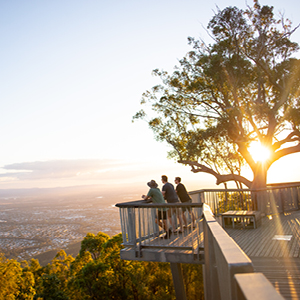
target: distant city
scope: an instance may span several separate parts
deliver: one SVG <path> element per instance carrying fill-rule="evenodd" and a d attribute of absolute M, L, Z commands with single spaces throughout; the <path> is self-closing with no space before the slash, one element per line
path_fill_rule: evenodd
<path fill-rule="evenodd" d="M 138 198 L 137 194 L 133 196 L 132 195 L 118 194 L 113 195 L 106 192 L 103 196 L 99 194 L 102 191 L 92 190 L 88 192 L 72 190 L 72 194 L 68 191 L 60 189 L 59 192 L 56 190 L 51 190 L 52 193 L 47 193 L 43 194 L 43 190 L 38 190 L 39 193 L 27 191 L 27 195 L 18 191 L 18 197 L 14 197 L 9 193 L 0 191 L 0 252 L 4 254 L 6 258 L 13 258 L 19 261 L 23 260 L 27 260 L 39 254 L 52 250 L 58 250 L 67 248 L 71 244 L 81 241 L 85 237 L 87 233 L 92 233 L 96 234 L 100 231 L 112 236 L 121 232 L 119 216 L 119 210 L 113 205 L 119 202 L 127 201 L 134 197 Z M 20 194 L 24 194 L 23 198 Z"/>

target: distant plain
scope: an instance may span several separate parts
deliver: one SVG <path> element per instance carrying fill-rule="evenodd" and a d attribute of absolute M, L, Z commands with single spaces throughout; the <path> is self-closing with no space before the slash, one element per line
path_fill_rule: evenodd
<path fill-rule="evenodd" d="M 61 248 L 74 257 L 79 253 L 81 241 L 88 233 L 96 234 L 101 231 L 111 236 L 115 235 L 121 232 L 120 226 L 119 211 L 114 205 L 117 203 L 140 199 L 141 191 L 136 191 L 126 190 L 126 187 L 117 187 L 111 190 L 96 186 L 77 186 L 77 187 L 41 189 L 0 190 L 0 252 L 4 253 L 6 258 L 13 258 L 19 261 L 37 258 L 42 265 L 44 265 L 51 261 Z"/>

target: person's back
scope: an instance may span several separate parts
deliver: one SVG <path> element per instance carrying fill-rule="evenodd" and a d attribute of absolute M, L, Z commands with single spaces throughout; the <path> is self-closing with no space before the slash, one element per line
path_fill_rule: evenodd
<path fill-rule="evenodd" d="M 185 203 L 190 202 L 191 204 L 192 200 L 185 187 L 181 182 L 181 178 L 180 177 L 176 177 L 175 180 L 176 185 L 177 183 L 176 190 L 177 194 L 181 202 Z M 182 210 L 182 217 L 185 224 L 187 227 L 187 220 L 185 214 L 185 213 L 187 210 L 190 214 L 192 218 L 192 227 L 195 227 L 195 216 L 193 211 L 191 207 L 183 207 Z"/>
<path fill-rule="evenodd" d="M 175 190 L 173 185 L 171 183 L 167 182 L 166 182 L 163 187 L 162 190 L 164 193 L 164 198 L 166 199 L 168 203 L 174 203 L 179 202 L 178 197 Z"/>
<path fill-rule="evenodd" d="M 168 203 L 175 203 L 179 202 L 178 197 L 175 190 L 173 185 L 172 184 L 168 182 L 168 178 L 166 175 L 162 175 L 161 179 L 163 184 L 164 184 L 162 188 L 162 193 L 164 197 Z"/>
<path fill-rule="evenodd" d="M 176 191 L 179 198 L 181 202 L 187 202 L 191 200 L 191 199 L 185 187 L 182 183 L 179 182 L 176 187 Z"/>
<path fill-rule="evenodd" d="M 151 187 L 148 193 L 148 196 L 151 197 L 152 201 L 152 202 L 157 203 L 166 203 L 164 198 L 160 190 L 158 189 L 160 188 Z"/>

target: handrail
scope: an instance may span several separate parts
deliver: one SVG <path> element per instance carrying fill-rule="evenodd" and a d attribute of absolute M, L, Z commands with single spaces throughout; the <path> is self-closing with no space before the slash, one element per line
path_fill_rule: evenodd
<path fill-rule="evenodd" d="M 203 203 L 184 203 L 180 202 L 174 203 L 166 203 L 162 204 L 156 203 L 150 203 L 145 200 L 139 200 L 135 201 L 122 203 L 118 203 L 114 206 L 121 208 L 170 208 L 192 207 L 202 207 L 203 205 Z"/>
<path fill-rule="evenodd" d="M 254 267 L 251 261 L 235 242 L 234 240 L 230 238 L 220 225 L 215 219 L 210 209 L 207 205 L 204 205 L 204 256 L 205 260 L 204 269 L 204 275 L 205 297 L 206 300 L 213 300 L 217 299 L 226 300 L 235 300 L 246 299 L 251 300 L 274 299 L 283 299 L 265 277 L 262 273 L 260 276 L 261 280 L 262 280 L 260 286 L 257 281 L 253 282 L 257 285 L 251 286 L 254 290 L 257 286 L 260 290 L 261 294 L 257 293 L 248 293 L 249 287 L 242 279 L 247 277 L 240 277 L 239 275 L 243 273 L 250 278 L 253 278 Z M 277 295 L 273 298 L 263 298 L 267 294 Z M 244 299 L 239 296 L 244 294 Z"/>
<path fill-rule="evenodd" d="M 213 216 L 211 211 L 207 209 L 204 209 L 204 237 L 205 277 L 205 300 L 223 299 L 232 299 L 233 295 L 234 274 L 239 273 L 249 273 L 253 272 L 253 266 L 251 260 L 246 255 L 238 246 L 227 234 L 218 223 Z"/>
<path fill-rule="evenodd" d="M 282 300 L 283 298 L 275 289 L 274 287 L 267 279 L 262 273 L 252 273 L 250 274 L 235 274 L 234 277 L 236 285 L 236 299 L 243 300 L 258 300 L 262 299 L 263 300 L 267 299 L 278 300 Z"/>
<path fill-rule="evenodd" d="M 203 189 L 191 191 L 189 193 L 190 195 L 199 193 L 204 192 L 219 192 L 226 191 L 230 192 L 239 191 L 249 191 L 254 192 L 265 191 L 275 189 L 287 188 L 300 186 L 300 182 L 295 182 L 293 183 L 287 183 L 282 185 L 278 183 L 279 184 L 268 184 L 267 187 L 263 188 L 251 189 L 241 189 L 231 188 L 221 189 L 223 188 L 217 189 Z"/>

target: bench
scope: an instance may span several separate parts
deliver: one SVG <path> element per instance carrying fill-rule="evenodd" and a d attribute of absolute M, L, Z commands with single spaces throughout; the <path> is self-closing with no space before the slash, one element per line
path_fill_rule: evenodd
<path fill-rule="evenodd" d="M 243 211 L 228 211 L 222 214 L 221 213 L 222 219 L 222 224 L 223 228 L 228 227 L 235 228 L 239 228 L 241 227 L 245 229 L 246 228 L 252 228 L 256 229 L 259 224 L 261 219 L 261 215 L 260 211 L 247 211 L 241 210 Z"/>

